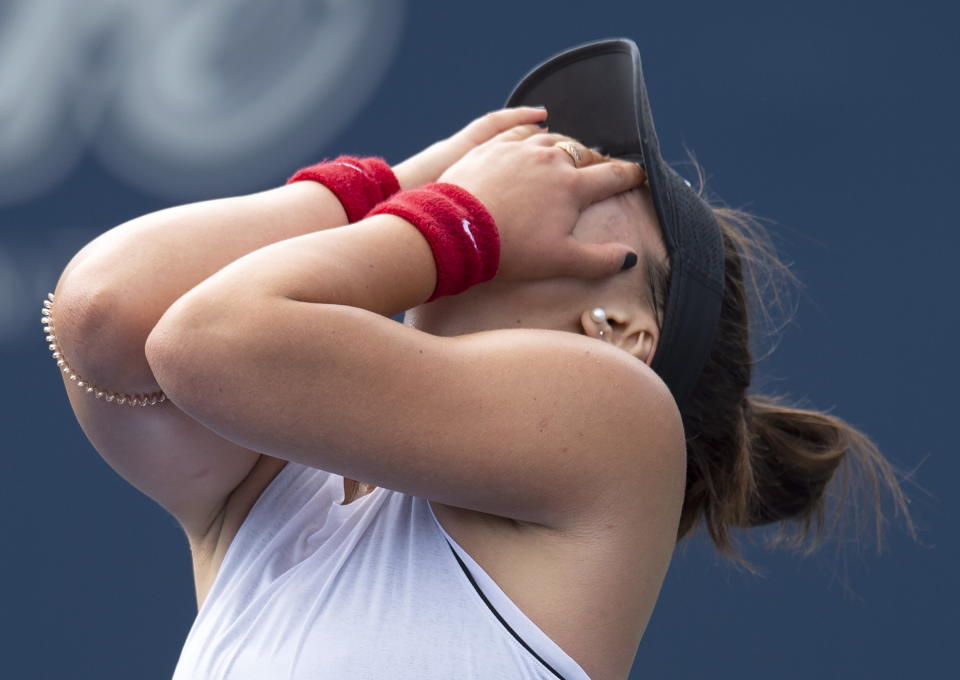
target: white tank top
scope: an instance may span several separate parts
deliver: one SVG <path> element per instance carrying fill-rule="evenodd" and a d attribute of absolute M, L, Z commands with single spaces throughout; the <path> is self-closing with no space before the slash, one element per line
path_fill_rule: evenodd
<path fill-rule="evenodd" d="M 427 500 L 380 487 L 345 506 L 337 504 L 343 499 L 343 477 L 290 461 L 262 492 L 229 546 L 215 580 L 189 632 L 172 680 L 317 680 L 351 678 L 359 680 L 449 680 L 453 678 L 492 680 L 590 680 L 582 668 L 537 626 L 506 595 L 492 579 L 441 526 Z"/>

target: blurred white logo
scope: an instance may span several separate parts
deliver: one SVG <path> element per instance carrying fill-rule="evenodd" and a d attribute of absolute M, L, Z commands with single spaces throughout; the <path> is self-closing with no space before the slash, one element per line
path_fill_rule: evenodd
<path fill-rule="evenodd" d="M 117 176 L 150 192 L 178 199 L 221 193 L 240 193 L 274 177 L 286 177 L 294 164 L 338 134 L 376 89 L 398 45 L 405 5 L 401 0 L 211 0 L 203 2 L 123 0 L 0 0 L 0 205 L 28 199 L 49 190 L 73 168 L 84 150 L 92 150 Z"/>

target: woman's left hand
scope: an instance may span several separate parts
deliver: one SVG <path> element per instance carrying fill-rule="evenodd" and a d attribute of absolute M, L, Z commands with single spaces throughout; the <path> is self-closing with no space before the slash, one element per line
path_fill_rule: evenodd
<path fill-rule="evenodd" d="M 641 185 L 647 178 L 639 164 L 621 160 L 612 160 L 564 135 L 530 131 L 529 126 L 520 126 L 500 134 L 471 151 L 439 177 L 439 181 L 455 184 L 469 191 L 481 201 L 494 218 L 500 233 L 500 265 L 495 278 L 507 280 L 527 280 L 566 276 L 595 279 L 608 277 L 621 271 L 627 255 L 636 251 L 624 243 L 584 243 L 571 235 L 582 211 L 592 204 Z"/>
<path fill-rule="evenodd" d="M 530 107 L 519 107 L 492 111 L 474 120 L 450 137 L 436 142 L 422 151 L 393 167 L 394 172 L 402 190 L 416 188 L 436 181 L 444 171 L 470 151 L 501 133 L 519 126 L 529 128 L 530 132 L 541 131 L 537 124 L 543 122 L 547 116 L 545 109 Z"/>

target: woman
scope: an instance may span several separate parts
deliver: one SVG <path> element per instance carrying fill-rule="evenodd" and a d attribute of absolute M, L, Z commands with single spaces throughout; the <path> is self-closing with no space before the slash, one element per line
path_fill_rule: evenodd
<path fill-rule="evenodd" d="M 47 309 L 52 347 L 61 366 L 72 406 L 88 437 L 115 470 L 177 517 L 191 542 L 199 610 L 174 677 L 624 678 L 629 671 L 677 542 L 703 518 L 718 548 L 737 559 L 729 540 L 730 529 L 793 520 L 808 524 L 823 513 L 825 487 L 843 461 L 852 457 L 891 487 L 900 509 L 907 511 L 891 468 L 868 439 L 835 417 L 747 394 L 751 372 L 746 304 L 752 266 L 768 253 L 747 215 L 716 207 L 723 235 L 725 287 L 715 341 L 682 412 L 651 364 L 657 352 L 671 265 L 642 169 L 541 129 L 546 110 L 518 107 L 494 112 L 392 169 L 401 192 L 349 226 L 350 200 L 317 181 L 298 181 L 257 194 L 180 206 L 137 218 L 96 238 L 68 264 Z M 478 220 L 496 224 L 500 251 L 493 279 L 435 299 L 457 272 L 441 261 L 421 217 L 443 221 L 443 210 L 413 191 L 438 181 L 459 188 Z M 456 247 L 483 250 L 479 231 L 465 221 Z M 116 408 L 133 400 L 153 408 Z M 404 325 L 386 318 L 407 311 Z"/>

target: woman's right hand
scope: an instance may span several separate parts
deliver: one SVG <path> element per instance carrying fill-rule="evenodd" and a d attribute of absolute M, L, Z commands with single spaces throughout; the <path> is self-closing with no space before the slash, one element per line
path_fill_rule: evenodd
<path fill-rule="evenodd" d="M 452 183 L 466 189 L 484 204 L 496 223 L 501 243 L 499 268 L 496 276 L 502 280 L 527 280 L 566 276 L 597 279 L 614 275 L 637 262 L 635 249 L 627 243 L 585 243 L 574 238 L 573 233 L 580 214 L 592 204 L 639 186 L 646 180 L 645 172 L 638 164 L 605 156 L 564 135 L 529 130 L 529 126 L 517 126 L 476 147 L 442 174 L 439 181 Z"/>
<path fill-rule="evenodd" d="M 401 190 L 416 188 L 434 182 L 452 165 L 473 149 L 502 133 L 518 126 L 530 127 L 530 133 L 544 131 L 536 124 L 543 122 L 547 116 L 546 109 L 530 107 L 519 107 L 492 111 L 474 120 L 450 137 L 436 142 L 422 151 L 393 167 L 394 172 L 399 182 Z"/>

